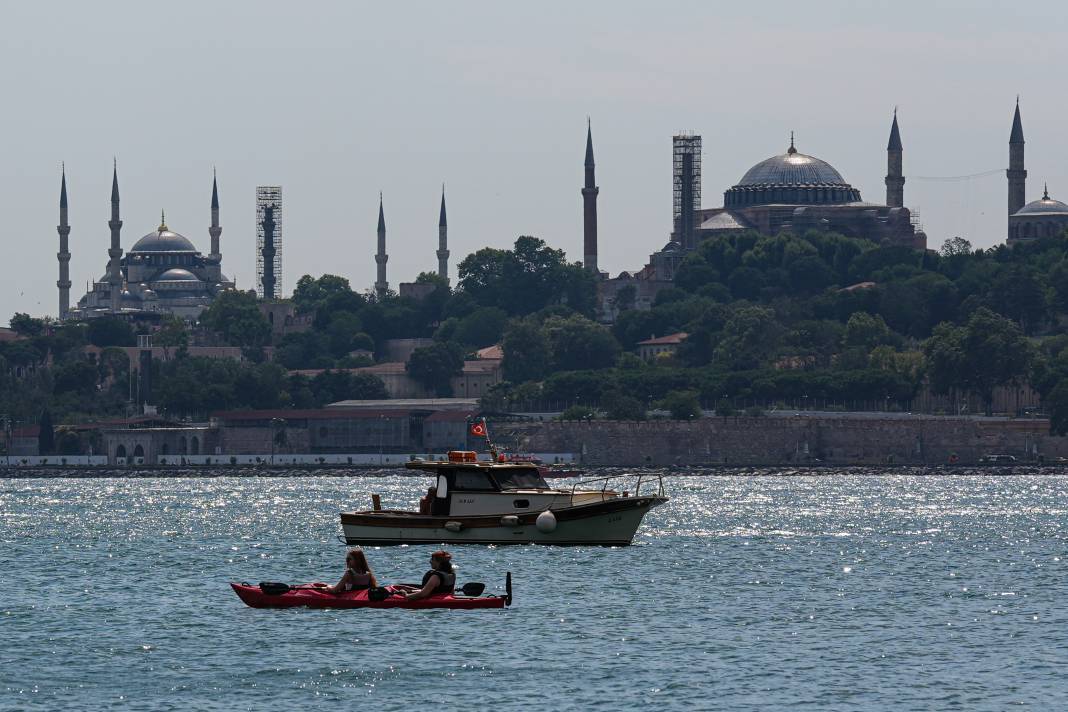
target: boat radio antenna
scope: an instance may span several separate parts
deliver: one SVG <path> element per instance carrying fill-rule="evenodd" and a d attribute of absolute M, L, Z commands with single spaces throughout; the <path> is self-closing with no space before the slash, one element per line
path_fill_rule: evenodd
<path fill-rule="evenodd" d="M 486 440 L 488 450 L 494 462 L 497 462 L 499 456 L 497 448 L 493 443 L 489 433 L 488 426 L 486 422 L 486 418 L 482 416 L 481 421 Z"/>

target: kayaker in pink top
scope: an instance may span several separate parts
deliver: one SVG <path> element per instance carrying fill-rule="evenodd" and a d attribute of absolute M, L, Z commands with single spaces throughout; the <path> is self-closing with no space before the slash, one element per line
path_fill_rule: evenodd
<path fill-rule="evenodd" d="M 355 548 L 349 550 L 346 556 L 346 570 L 340 581 L 334 586 L 323 589 L 329 592 L 336 594 L 349 591 L 362 590 L 379 586 L 362 549 Z"/>

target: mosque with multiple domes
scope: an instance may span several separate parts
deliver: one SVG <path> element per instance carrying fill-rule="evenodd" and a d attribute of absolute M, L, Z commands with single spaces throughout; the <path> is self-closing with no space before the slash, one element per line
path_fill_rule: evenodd
<path fill-rule="evenodd" d="M 600 318 L 610 322 L 623 306 L 649 309 L 660 289 L 671 286 L 682 260 L 707 238 L 750 230 L 773 236 L 781 233 L 834 232 L 887 245 L 901 246 L 919 250 L 927 249 L 927 238 L 904 203 L 903 149 L 897 115 L 895 110 L 887 145 L 886 200 L 882 203 L 866 202 L 830 163 L 797 150 L 792 134 L 787 152 L 762 160 L 746 171 L 739 182 L 724 191 L 723 207 L 703 208 L 700 203 L 700 136 L 675 136 L 675 223 L 666 247 L 652 254 L 644 268 L 610 277 L 597 269 L 596 188 L 591 132 L 587 134 L 585 186 L 582 190 L 585 211 L 584 232 L 585 265 L 599 276 Z M 1050 198 L 1047 189 L 1041 199 L 1025 204 L 1026 177 L 1022 123 L 1018 101 L 1009 140 L 1008 197 L 1008 244 L 1060 234 L 1068 228 L 1068 205 Z M 620 295 L 625 288 L 629 293 L 624 301 Z"/>
<path fill-rule="evenodd" d="M 113 175 L 111 202 L 111 245 L 108 251 L 109 260 L 105 273 L 71 309 L 69 302 L 70 279 L 67 269 L 70 257 L 67 244 L 70 227 L 68 222 L 65 172 L 61 180 L 60 213 L 60 278 L 58 282 L 60 302 L 60 318 L 88 318 L 119 314 L 130 316 L 160 314 L 169 314 L 194 322 L 219 293 L 236 288 L 234 282 L 222 272 L 220 242 L 219 205 L 217 183 L 213 177 L 211 201 L 210 254 L 204 255 L 184 236 L 171 230 L 162 216 L 159 227 L 137 240 L 124 257 L 120 242 L 122 223 L 119 210 L 117 166 Z"/>
<path fill-rule="evenodd" d="M 583 244 L 584 266 L 597 275 L 601 318 L 610 322 L 621 308 L 649 308 L 659 290 L 672 285 L 680 262 L 706 238 L 751 230 L 769 235 L 825 231 L 918 250 L 927 249 L 927 239 L 904 202 L 903 148 L 895 110 L 887 146 L 886 202 L 866 202 L 830 163 L 797 150 L 792 134 L 787 152 L 762 160 L 746 171 L 739 182 L 725 191 L 722 207 L 702 208 L 700 194 L 700 136 L 675 136 L 675 167 L 674 226 L 666 247 L 652 254 L 643 269 L 610 277 L 598 268 L 596 185 L 592 130 L 588 125 L 585 162 Z M 219 293 L 236 288 L 222 270 L 217 182 L 213 179 L 211 202 L 211 252 L 205 256 L 185 237 L 169 229 L 165 222 L 138 240 L 124 257 L 121 245 L 117 166 L 112 185 L 111 241 L 107 270 L 71 309 L 70 296 L 67 202 L 65 171 L 61 180 L 59 273 L 60 318 L 90 318 L 109 314 L 146 315 L 165 312 L 193 322 Z M 1009 142 L 1008 195 L 1008 244 L 1062 234 L 1068 227 L 1068 204 L 1052 199 L 1046 189 L 1041 199 L 1025 203 L 1026 179 L 1022 122 L 1017 101 Z M 387 291 L 384 218 L 380 202 L 376 291 L 382 295 Z M 439 275 L 448 279 L 444 194 L 439 227 Z M 633 288 L 624 305 L 618 297 L 624 288 Z"/>

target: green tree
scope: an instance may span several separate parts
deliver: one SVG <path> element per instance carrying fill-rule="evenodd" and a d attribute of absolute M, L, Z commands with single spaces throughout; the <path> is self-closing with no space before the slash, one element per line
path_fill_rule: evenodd
<path fill-rule="evenodd" d="M 1068 434 L 1068 379 L 1060 381 L 1047 397 L 1045 403 L 1050 415 L 1050 434 L 1061 436 Z"/>
<path fill-rule="evenodd" d="M 16 312 L 11 318 L 9 323 L 11 329 L 21 336 L 30 337 L 39 336 L 44 333 L 45 328 L 45 324 L 43 320 L 30 317 L 28 314 Z"/>
<path fill-rule="evenodd" d="M 595 418 L 596 414 L 590 407 L 581 405 L 572 405 L 561 412 L 557 419 L 563 421 L 590 420 Z"/>
<path fill-rule="evenodd" d="M 774 312 L 766 307 L 751 305 L 742 305 L 733 309 L 724 327 L 722 338 L 714 350 L 714 358 L 717 363 L 726 368 L 738 370 L 757 368 L 775 351 L 778 345 L 780 329 L 774 318 Z"/>
<path fill-rule="evenodd" d="M 304 275 L 299 279 L 293 292 L 292 300 L 299 313 L 313 313 L 322 305 L 324 301 L 333 295 L 353 295 L 350 284 L 346 278 L 329 274 L 325 274 L 318 278 L 314 278 L 309 275 Z"/>
<path fill-rule="evenodd" d="M 608 329 L 580 315 L 573 315 L 569 317 L 551 317 L 544 322 L 543 328 L 548 338 L 552 354 L 551 367 L 554 371 L 594 369 L 608 368 L 614 365 L 620 351 L 619 345 Z"/>
<path fill-rule="evenodd" d="M 965 256 L 971 254 L 972 250 L 972 245 L 968 240 L 959 236 L 955 236 L 944 241 L 939 251 L 940 256 L 948 258 L 950 257 Z"/>
<path fill-rule="evenodd" d="M 187 352 L 189 341 L 189 334 L 185 322 L 180 318 L 169 314 L 164 318 L 160 328 L 154 336 L 153 343 L 163 348 L 165 357 L 169 360 L 171 349 L 175 349 L 180 356 Z"/>
<path fill-rule="evenodd" d="M 512 321 L 504 335 L 502 342 L 503 358 L 502 367 L 504 378 L 514 383 L 541 380 L 548 371 L 552 354 L 549 341 L 544 331 L 532 318 Z"/>
<path fill-rule="evenodd" d="M 594 276 L 579 265 L 566 263 L 565 252 L 548 247 L 544 241 L 531 236 L 521 236 L 516 241 L 512 250 L 484 248 L 464 259 L 458 267 L 460 289 L 481 305 L 501 308 L 511 316 L 531 314 L 553 304 L 566 304 L 580 313 L 592 314 L 596 297 L 596 282 Z"/>
<path fill-rule="evenodd" d="M 611 420 L 645 420 L 647 416 L 646 410 L 643 403 L 637 398 L 614 391 L 608 393 L 602 400 L 602 404 L 605 409 L 605 417 Z"/>
<path fill-rule="evenodd" d="M 974 312 L 965 326 L 957 327 L 947 324 L 940 324 L 924 345 L 924 352 L 932 385 L 936 392 L 947 393 L 954 389 L 973 392 L 982 399 L 987 415 L 992 415 L 993 392 L 997 387 L 1017 381 L 1029 372 L 1032 355 L 1030 344 L 1015 323 L 983 307 Z"/>
<path fill-rule="evenodd" d="M 495 307 L 483 307 L 456 321 L 450 339 L 458 343 L 474 348 L 480 348 L 493 345 L 500 341 L 508 319 L 507 314 L 502 310 Z"/>
<path fill-rule="evenodd" d="M 457 345 L 450 343 L 436 342 L 429 346 L 415 349 L 406 365 L 407 373 L 425 388 L 434 392 L 437 396 L 446 397 L 452 396 L 451 378 L 461 374 L 463 369 L 463 353 Z"/>
<path fill-rule="evenodd" d="M 891 331 L 881 316 L 870 314 L 866 312 L 856 312 L 850 316 L 846 324 L 843 342 L 846 347 L 858 347 L 867 352 L 880 345 L 892 342 Z"/>
<path fill-rule="evenodd" d="M 103 348 L 114 346 L 126 347 L 136 345 L 136 340 L 134 331 L 128 322 L 119 317 L 107 316 L 90 319 L 87 336 L 90 343 L 96 346 Z"/>
<path fill-rule="evenodd" d="M 259 350 L 270 341 L 270 325 L 259 309 L 256 294 L 252 291 L 229 290 L 219 294 L 208 308 L 201 314 L 200 322 L 203 326 L 216 333 L 229 345 L 238 346 L 246 350 Z"/>
<path fill-rule="evenodd" d="M 668 393 L 658 406 L 669 411 L 673 419 L 680 420 L 688 420 L 702 417 L 702 410 L 696 392 L 692 391 L 679 391 L 675 390 Z"/>

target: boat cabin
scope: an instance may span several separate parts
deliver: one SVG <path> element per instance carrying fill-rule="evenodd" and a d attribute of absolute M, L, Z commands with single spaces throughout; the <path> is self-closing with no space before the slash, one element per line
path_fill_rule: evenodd
<path fill-rule="evenodd" d="M 435 481 L 420 502 L 420 513 L 436 516 L 454 516 L 464 514 L 482 514 L 520 512 L 543 509 L 565 493 L 551 489 L 534 464 L 508 464 L 482 463 L 469 461 L 429 462 L 416 461 L 407 463 L 408 468 L 428 470 L 435 473 Z"/>

